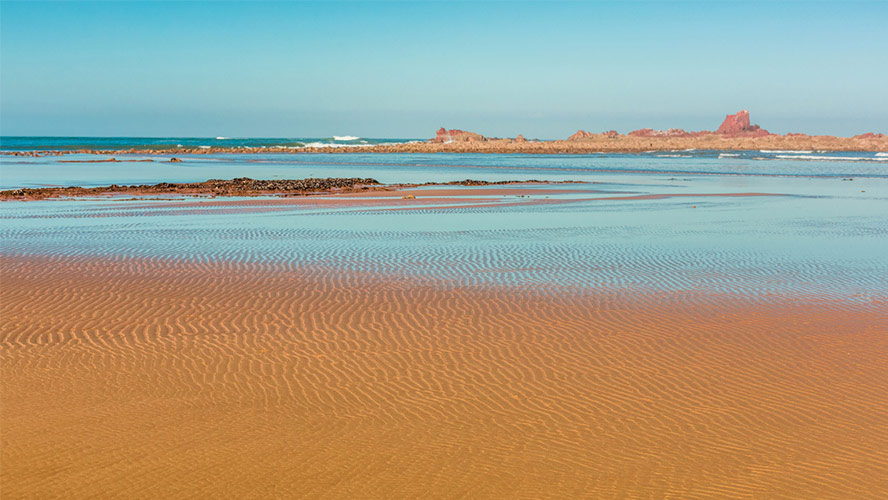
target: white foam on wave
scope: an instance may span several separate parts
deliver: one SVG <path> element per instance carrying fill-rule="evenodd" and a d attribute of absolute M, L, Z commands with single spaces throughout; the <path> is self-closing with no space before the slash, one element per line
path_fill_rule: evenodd
<path fill-rule="evenodd" d="M 883 158 L 867 157 L 856 157 L 834 156 L 819 156 L 797 155 L 777 155 L 776 158 L 783 159 L 794 159 L 817 160 L 849 161 L 888 161 L 888 157 Z"/>
<path fill-rule="evenodd" d="M 809 154 L 813 152 L 810 150 L 760 150 L 761 153 L 774 154 Z"/>
<path fill-rule="evenodd" d="M 740 154 L 724 153 L 720 153 L 718 157 L 720 158 L 724 158 L 737 157 L 741 156 Z"/>
<path fill-rule="evenodd" d="M 216 140 L 226 140 L 230 138 L 226 137 L 218 136 L 217 138 L 216 136 Z"/>
<path fill-rule="evenodd" d="M 369 147 L 373 145 L 369 144 L 338 144 L 330 143 L 314 142 L 307 143 L 302 147 L 311 148 L 350 148 Z"/>
<path fill-rule="evenodd" d="M 212 146 L 204 145 L 199 145 L 201 146 L 197 146 L 201 149 L 210 149 L 211 147 Z"/>
<path fill-rule="evenodd" d="M 679 155 L 659 154 L 661 155 L 656 155 L 657 157 L 672 158 L 691 158 L 694 156 L 690 155 Z"/>
<path fill-rule="evenodd" d="M 339 141 L 352 141 L 360 139 L 360 137 L 356 136 L 351 136 L 347 135 L 345 136 L 333 136 L 334 140 Z"/>
<path fill-rule="evenodd" d="M 879 152 L 874 155 L 877 157 L 888 157 L 888 152 Z"/>

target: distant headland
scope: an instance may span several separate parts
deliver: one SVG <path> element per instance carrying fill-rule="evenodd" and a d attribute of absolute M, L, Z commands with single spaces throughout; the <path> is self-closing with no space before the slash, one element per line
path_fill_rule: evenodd
<path fill-rule="evenodd" d="M 456 129 L 440 128 L 432 139 L 422 141 L 394 142 L 327 147 L 310 144 L 299 147 L 277 146 L 212 146 L 190 147 L 172 146 L 168 148 L 151 147 L 110 150 L 82 149 L 26 151 L 4 151 L 3 154 L 17 156 L 42 156 L 72 154 L 103 154 L 107 155 L 146 154 L 272 153 L 276 152 L 299 153 L 509 153 L 544 154 L 631 153 L 657 151 L 690 150 L 688 149 L 736 151 L 769 149 L 778 150 L 857 151 L 888 151 L 888 134 L 871 132 L 849 137 L 838 137 L 826 135 L 809 135 L 802 133 L 773 134 L 758 125 L 751 123 L 749 110 L 727 115 L 717 130 L 692 132 L 677 128 L 662 130 L 644 128 L 621 134 L 614 130 L 597 133 L 580 130 L 565 139 L 553 140 L 526 139 L 521 133 L 513 138 L 487 137 L 479 133 Z"/>
<path fill-rule="evenodd" d="M 411 144 L 416 149 L 468 152 L 586 153 L 599 152 L 635 152 L 692 149 L 735 150 L 782 149 L 793 150 L 852 151 L 885 151 L 888 147 L 888 135 L 872 132 L 849 137 L 818 135 L 813 136 L 802 133 L 774 134 L 751 122 L 749 111 L 742 110 L 734 114 L 728 114 L 716 130 L 691 132 L 676 128 L 661 130 L 645 128 L 622 134 L 614 130 L 597 133 L 579 130 L 565 140 L 540 141 L 525 139 L 521 134 L 514 138 L 488 138 L 476 133 L 456 129 L 450 130 L 443 128 L 438 130 L 435 138 L 423 144 Z"/>

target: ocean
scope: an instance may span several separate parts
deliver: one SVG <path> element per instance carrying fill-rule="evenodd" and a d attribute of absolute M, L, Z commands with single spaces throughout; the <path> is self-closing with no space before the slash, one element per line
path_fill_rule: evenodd
<path fill-rule="evenodd" d="M 346 136 L 283 138 L 250 138 L 216 137 L 201 138 L 197 137 L 51 137 L 29 136 L 0 136 L 0 150 L 18 151 L 41 150 L 65 150 L 88 149 L 113 150 L 136 148 L 148 150 L 155 149 L 167 149 L 177 147 L 185 148 L 238 147 L 262 147 L 291 148 L 295 149 L 305 147 L 365 147 L 379 144 L 408 142 L 415 139 L 389 139 L 367 138 L 345 135 Z"/>
<path fill-rule="evenodd" d="M 514 200 L 467 189 L 438 204 L 403 211 L 399 200 L 377 207 L 295 205 L 262 209 L 262 200 L 235 202 L 257 208 L 237 211 L 236 217 L 220 217 L 220 208 L 176 209 L 188 200 L 154 201 L 103 199 L 0 204 L 5 252 L 23 253 L 127 255 L 154 258 L 268 261 L 315 265 L 332 251 L 366 257 L 340 263 L 359 269 L 369 262 L 392 273 L 444 274 L 456 281 L 558 282 L 579 286 L 611 280 L 624 286 L 698 289 L 718 285 L 745 295 L 807 290 L 828 296 L 857 294 L 868 299 L 886 294 L 884 247 L 888 227 L 882 214 L 888 204 L 888 163 L 874 153 L 680 151 L 663 153 L 567 155 L 479 154 L 282 153 L 178 155 L 182 163 L 170 163 L 167 155 L 126 155 L 113 162 L 79 162 L 106 157 L 80 154 L 38 157 L 0 156 L 0 189 L 149 184 L 249 177 L 257 179 L 297 179 L 315 177 L 373 178 L 384 184 L 442 182 L 470 179 L 490 181 L 580 181 L 554 188 L 554 193 Z M 668 259 L 669 279 L 640 272 L 658 258 Z M 502 273 L 485 271 L 486 267 L 523 269 L 536 259 L 545 272 L 540 276 L 525 272 Z M 589 259 L 608 263 L 606 268 L 581 273 Z M 730 281 L 710 283 L 711 275 L 731 268 Z M 471 197 L 486 201 L 447 207 L 454 200 Z M 778 282 L 754 269 L 765 269 L 787 276 Z M 437 262 L 448 266 L 431 265 L 426 260 L 438 251 Z M 702 272 L 690 272 L 696 262 Z"/>

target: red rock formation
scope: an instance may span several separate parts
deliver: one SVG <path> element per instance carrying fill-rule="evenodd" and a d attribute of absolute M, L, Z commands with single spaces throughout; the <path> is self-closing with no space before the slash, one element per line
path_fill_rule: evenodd
<path fill-rule="evenodd" d="M 515 141 L 518 142 L 526 142 L 526 140 L 522 134 L 520 134 L 516 137 Z"/>
<path fill-rule="evenodd" d="M 572 135 L 566 140 L 571 141 L 575 141 L 594 137 L 594 134 L 587 131 L 582 130 L 578 130 L 575 134 Z"/>
<path fill-rule="evenodd" d="M 644 129 L 640 129 L 628 132 L 628 136 L 639 137 L 649 137 L 653 135 L 654 130 L 650 128 L 646 128 Z"/>
<path fill-rule="evenodd" d="M 445 142 L 450 140 L 450 133 L 443 126 L 436 133 L 436 137 L 432 141 L 438 143 Z"/>
<path fill-rule="evenodd" d="M 751 137 L 765 136 L 770 134 L 767 130 L 761 129 L 759 125 L 750 125 L 750 119 L 748 110 L 742 110 L 733 115 L 727 115 L 725 120 L 718 129 L 716 133 L 728 136 L 734 137 L 738 136 Z"/>
<path fill-rule="evenodd" d="M 869 132 L 870 133 L 866 133 L 853 136 L 854 139 L 877 139 L 886 138 L 885 134 Z"/>
<path fill-rule="evenodd" d="M 619 134 L 616 130 L 611 130 L 606 132 L 602 132 L 600 135 L 604 137 L 611 138 L 616 138 L 620 135 Z"/>
<path fill-rule="evenodd" d="M 431 141 L 437 143 L 454 142 L 460 142 L 483 141 L 487 140 L 481 135 L 476 133 L 455 129 L 448 130 L 443 127 L 437 131 L 436 138 Z"/>
<path fill-rule="evenodd" d="M 716 133 L 725 134 L 733 134 L 745 131 L 750 128 L 750 122 L 749 113 L 747 110 L 743 110 L 733 115 L 727 115 L 725 120 L 718 129 Z"/>

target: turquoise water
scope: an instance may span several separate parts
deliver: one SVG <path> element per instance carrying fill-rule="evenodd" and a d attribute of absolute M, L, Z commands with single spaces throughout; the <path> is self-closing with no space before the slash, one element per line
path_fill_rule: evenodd
<path fill-rule="evenodd" d="M 362 146 L 379 144 L 408 142 L 412 139 L 391 139 L 365 138 L 344 135 L 340 136 L 313 138 L 247 138 L 213 137 L 206 138 L 184 137 L 157 138 L 151 137 L 47 137 L 25 136 L 0 136 L 0 150 L 18 151 L 43 150 L 70 150 L 83 149 L 116 150 L 135 148 L 140 149 L 167 149 L 176 147 L 189 148 L 214 147 L 265 147 L 298 148 L 306 146 Z"/>
<path fill-rule="evenodd" d="M 58 163 L 56 158 L 4 158 L 1 171 L 3 188 L 42 185 L 95 185 L 189 181 L 246 176 L 258 178 L 373 177 L 384 183 L 442 181 L 470 178 L 489 180 L 582 180 L 588 183 L 532 187 L 527 198 L 485 193 L 485 189 L 465 191 L 465 195 L 485 201 L 456 207 L 417 205 L 405 212 L 400 197 L 370 205 L 301 202 L 284 206 L 266 206 L 261 199 L 245 199 L 237 207 L 215 203 L 202 206 L 194 200 L 80 200 L 0 203 L 2 253 L 9 255 L 47 255 L 72 258 L 86 257 L 217 260 L 300 269 L 348 270 L 460 286 L 530 286 L 545 290 L 596 290 L 611 293 L 656 294 L 664 291 L 726 293 L 764 300 L 775 295 L 813 300 L 839 300 L 862 307 L 885 307 L 888 296 L 888 167 L 883 162 L 723 158 L 711 155 L 688 158 L 664 158 L 647 155 L 532 156 L 524 155 L 291 155 L 186 157 L 184 163 Z M 659 199 L 616 199 L 640 195 L 684 195 Z M 761 193 L 776 196 L 724 197 L 699 195 Z M 564 193 L 533 192 L 560 188 Z"/>
<path fill-rule="evenodd" d="M 785 158 L 777 156 L 806 156 L 755 152 L 733 153 L 741 156 L 724 157 L 724 152 L 700 151 L 682 153 L 682 157 L 664 156 L 660 153 L 636 154 L 548 155 L 460 154 L 322 154 L 198 155 L 182 156 L 183 163 L 169 163 L 169 156 L 140 155 L 124 156 L 116 163 L 64 163 L 70 161 L 102 159 L 108 157 L 87 155 L 52 156 L 39 158 L 0 156 L 0 189 L 62 185 L 99 186 L 113 184 L 142 184 L 162 182 L 198 182 L 213 178 L 251 177 L 265 179 L 319 177 L 373 177 L 384 183 L 443 181 L 471 178 L 490 180 L 532 179 L 549 180 L 597 180 L 600 176 L 623 175 L 644 176 L 705 174 L 726 178 L 772 177 L 888 178 L 888 155 L 850 152 L 806 155 L 818 158 L 832 156 L 833 160 Z M 143 158 L 153 162 L 136 162 Z"/>

